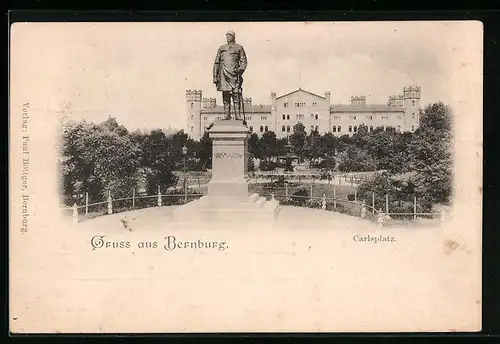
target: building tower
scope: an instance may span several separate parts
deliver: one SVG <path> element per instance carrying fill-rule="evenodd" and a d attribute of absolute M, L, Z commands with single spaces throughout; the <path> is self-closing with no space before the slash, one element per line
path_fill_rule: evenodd
<path fill-rule="evenodd" d="M 186 90 L 187 121 L 186 132 L 188 136 L 195 140 L 199 140 L 201 137 L 201 118 L 202 96 L 202 90 Z"/>
<path fill-rule="evenodd" d="M 404 87 L 403 92 L 403 97 L 405 116 L 405 130 L 414 132 L 419 125 L 420 100 L 421 90 L 421 86 L 413 86 Z"/>

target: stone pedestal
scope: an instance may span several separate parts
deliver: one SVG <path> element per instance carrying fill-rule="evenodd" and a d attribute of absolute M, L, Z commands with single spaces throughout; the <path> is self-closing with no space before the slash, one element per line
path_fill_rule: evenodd
<path fill-rule="evenodd" d="M 257 194 L 248 195 L 248 185 L 246 177 L 248 165 L 248 140 L 250 136 L 248 128 L 244 126 L 241 120 L 225 120 L 216 122 L 209 131 L 209 135 L 213 142 L 212 169 L 212 178 L 208 184 L 208 195 L 175 209 L 173 213 L 175 222 L 200 222 L 221 223 L 264 222 L 268 223 L 274 221 L 278 214 L 279 208 L 278 202 L 273 199 L 269 201 Z"/>

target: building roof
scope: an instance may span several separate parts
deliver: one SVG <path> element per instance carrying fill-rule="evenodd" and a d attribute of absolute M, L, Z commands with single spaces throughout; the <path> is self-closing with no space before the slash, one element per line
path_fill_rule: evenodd
<path fill-rule="evenodd" d="M 320 98 L 324 99 L 326 98 L 319 95 L 313 93 L 300 88 L 296 90 L 280 96 L 275 99 L 279 99 L 290 95 L 300 91 L 304 92 L 309 94 Z"/>
<path fill-rule="evenodd" d="M 271 105 L 265 105 L 258 104 L 254 105 L 246 105 L 244 106 L 244 110 L 245 114 L 256 113 L 270 113 L 271 111 Z M 220 113 L 224 113 L 224 109 L 223 106 L 217 106 L 215 107 L 202 109 L 201 112 L 203 114 L 207 114 L 214 113 L 218 114 Z M 243 108 L 242 111 L 243 113 Z"/>
<path fill-rule="evenodd" d="M 389 106 L 386 104 L 335 104 L 330 106 L 330 111 L 333 112 L 391 112 L 404 112 L 404 109 L 399 107 Z"/>

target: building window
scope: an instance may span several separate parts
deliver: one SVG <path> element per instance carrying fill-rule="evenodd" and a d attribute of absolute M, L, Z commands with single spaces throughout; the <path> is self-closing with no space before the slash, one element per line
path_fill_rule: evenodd
<path fill-rule="evenodd" d="M 355 116 L 350 116 L 350 119 L 355 120 L 356 120 L 357 117 Z"/>
<path fill-rule="evenodd" d="M 290 132 L 290 126 L 288 124 L 287 128 L 287 132 Z"/>
<path fill-rule="evenodd" d="M 269 131 L 268 130 L 268 126 L 265 126 L 265 132 Z"/>
<path fill-rule="evenodd" d="M 261 116 L 261 120 L 267 120 L 267 116 Z"/>
<path fill-rule="evenodd" d="M 253 132 L 253 126 L 250 126 L 249 130 L 250 128 L 250 132 Z"/>
<path fill-rule="evenodd" d="M 291 115 L 287 114 L 286 119 L 289 120 L 290 120 L 290 116 Z"/>
<path fill-rule="evenodd" d="M 204 131 L 207 131 L 207 126 L 204 126 Z"/>
<path fill-rule="evenodd" d="M 415 113 L 412 113 L 412 119 L 415 119 Z"/>
<path fill-rule="evenodd" d="M 317 103 L 315 102 L 313 102 L 312 105 L 314 107 L 316 107 Z"/>
<path fill-rule="evenodd" d="M 251 120 L 253 118 L 250 116 L 245 118 L 248 120 Z"/>
<path fill-rule="evenodd" d="M 190 118 L 192 120 L 194 120 L 194 115 L 191 115 Z"/>
<path fill-rule="evenodd" d="M 334 119 L 340 119 L 340 116 L 336 115 L 335 117 L 334 115 Z"/>
<path fill-rule="evenodd" d="M 316 126 L 315 129 L 315 131 L 319 131 L 319 126 Z"/>
<path fill-rule="evenodd" d="M 194 103 L 193 103 L 190 104 L 192 109 L 194 107 Z"/>
<path fill-rule="evenodd" d="M 194 131 L 194 127 L 191 126 L 190 131 L 193 132 Z"/>
<path fill-rule="evenodd" d="M 204 116 L 203 119 L 206 120 L 208 119 L 207 116 Z"/>
<path fill-rule="evenodd" d="M 412 100 L 412 105 L 414 108 L 415 104 L 415 100 Z"/>
<path fill-rule="evenodd" d="M 263 126 L 260 126 L 260 132 L 263 132 L 263 128 L 264 130 Z"/>
<path fill-rule="evenodd" d="M 415 129 L 415 126 L 413 124 L 412 126 L 412 131 L 416 130 Z"/>
<path fill-rule="evenodd" d="M 315 119 L 318 120 L 318 114 L 315 114 Z"/>
<path fill-rule="evenodd" d="M 340 132 L 341 132 L 341 126 L 338 126 L 337 131 Z"/>
<path fill-rule="evenodd" d="M 282 132 L 285 132 L 285 126 L 283 124 L 282 128 Z"/>
<path fill-rule="evenodd" d="M 400 132 L 401 130 L 401 128 L 398 124 L 397 129 L 397 131 Z"/>
<path fill-rule="evenodd" d="M 332 129 L 333 133 L 334 132 L 338 131 L 336 129 L 338 128 L 335 126 L 333 126 Z"/>
<path fill-rule="evenodd" d="M 372 132 L 373 130 L 373 126 L 370 126 L 369 131 Z"/>
<path fill-rule="evenodd" d="M 352 126 L 349 126 L 349 132 L 352 132 Z"/>
<path fill-rule="evenodd" d="M 288 107 L 288 103 L 286 101 L 284 104 L 285 109 L 286 108 Z"/>
<path fill-rule="evenodd" d="M 357 126 L 354 126 L 354 131 L 356 134 L 357 130 Z"/>
<path fill-rule="evenodd" d="M 311 114 L 311 119 L 315 118 L 314 117 L 314 114 Z"/>
<path fill-rule="evenodd" d="M 397 117 L 398 120 L 401 120 L 402 118 L 399 114 Z"/>
<path fill-rule="evenodd" d="M 314 127 L 312 124 L 310 127 L 311 132 L 312 131 L 314 131 Z"/>
<path fill-rule="evenodd" d="M 373 118 L 373 116 L 371 115 L 367 115 L 366 118 L 370 120 L 374 119 Z"/>
<path fill-rule="evenodd" d="M 283 120 L 285 120 L 285 114 L 283 114 L 282 117 Z"/>
<path fill-rule="evenodd" d="M 381 118 L 387 120 L 388 118 L 388 116 L 381 116 Z"/>

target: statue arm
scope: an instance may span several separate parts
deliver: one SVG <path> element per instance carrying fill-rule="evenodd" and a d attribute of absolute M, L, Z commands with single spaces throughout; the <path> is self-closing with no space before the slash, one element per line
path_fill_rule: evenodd
<path fill-rule="evenodd" d="M 241 47 L 239 65 L 239 70 L 240 74 L 244 74 L 242 73 L 246 70 L 247 64 L 247 57 L 245 51 L 243 47 Z"/>
<path fill-rule="evenodd" d="M 216 83 L 217 83 L 219 79 L 220 63 L 220 58 L 221 54 L 220 51 L 220 47 L 219 50 L 217 52 L 213 67 L 213 82 Z"/>

